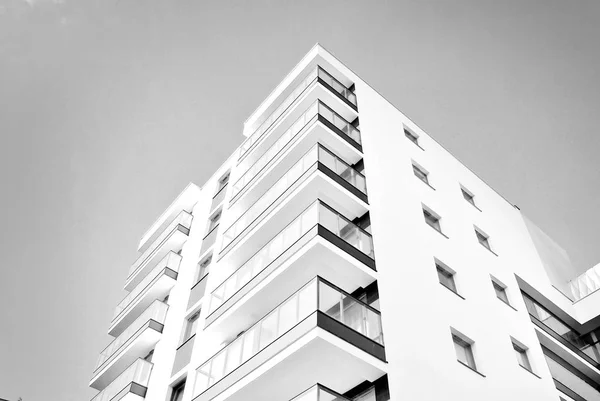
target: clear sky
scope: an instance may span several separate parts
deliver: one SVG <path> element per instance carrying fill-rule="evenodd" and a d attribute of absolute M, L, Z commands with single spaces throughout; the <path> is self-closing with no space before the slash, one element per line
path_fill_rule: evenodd
<path fill-rule="evenodd" d="M 2 195 L 0 200 L 2 273 L 0 277 L 0 398 L 29 401 L 86 401 L 96 393 L 86 387 L 99 353 L 110 340 L 106 332 L 116 304 L 125 294 L 121 289 L 141 235 L 190 180 L 201 185 L 242 140 L 242 122 L 317 41 L 326 47 L 534 221 L 568 250 L 579 271 L 600 261 L 598 242 L 600 184 L 600 67 L 600 2 L 596 1 L 309 1 L 218 1 L 176 0 L 0 0 L 0 152 Z"/>

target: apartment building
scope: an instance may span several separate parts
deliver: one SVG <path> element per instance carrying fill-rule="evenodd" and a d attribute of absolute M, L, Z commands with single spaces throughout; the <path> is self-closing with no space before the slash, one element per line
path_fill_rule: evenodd
<path fill-rule="evenodd" d="M 524 216 L 518 208 L 502 197 L 325 49 L 316 44 L 244 123 L 242 143 L 202 187 L 190 183 L 143 236 L 123 287 L 129 293 L 118 305 L 107 332 L 115 339 L 101 352 L 89 385 L 99 391 L 92 401 L 140 400 L 159 401 L 457 400 L 600 401 L 600 266 L 577 277 L 565 251 Z"/>

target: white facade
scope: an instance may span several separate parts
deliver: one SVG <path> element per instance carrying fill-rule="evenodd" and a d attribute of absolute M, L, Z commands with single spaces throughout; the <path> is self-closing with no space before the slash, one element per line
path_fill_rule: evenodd
<path fill-rule="evenodd" d="M 103 353 L 89 385 L 101 391 L 93 401 L 146 399 L 151 401 L 266 400 L 281 401 L 326 398 L 373 400 L 559 400 L 600 400 L 600 291 L 596 291 L 594 270 L 578 280 L 565 252 L 508 202 L 321 46 L 316 45 L 244 123 L 245 141 L 201 189 L 191 183 L 144 235 L 124 287 L 130 294 L 120 303 L 108 331 L 115 339 Z M 182 395 L 172 389 L 186 381 Z"/>

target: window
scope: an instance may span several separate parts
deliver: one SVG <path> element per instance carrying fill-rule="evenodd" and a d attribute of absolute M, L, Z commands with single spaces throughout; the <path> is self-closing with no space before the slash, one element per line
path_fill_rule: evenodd
<path fill-rule="evenodd" d="M 424 216 L 426 223 L 441 233 L 440 217 L 436 215 L 432 212 L 424 208 L 423 211 Z"/>
<path fill-rule="evenodd" d="M 440 263 L 436 261 L 436 267 L 438 275 L 439 282 L 446 287 L 452 291 L 457 293 L 454 277 L 455 273 L 451 271 Z"/>
<path fill-rule="evenodd" d="M 189 339 L 196 333 L 196 329 L 197 323 L 200 313 L 200 311 L 199 311 L 195 313 L 187 320 L 184 332 L 182 343 L 183 343 Z"/>
<path fill-rule="evenodd" d="M 466 188 L 461 187 L 461 191 L 464 199 L 471 204 L 476 207 L 477 207 L 474 200 L 474 195 L 465 189 Z"/>
<path fill-rule="evenodd" d="M 183 399 L 183 395 L 185 387 L 185 381 L 183 381 L 183 382 L 173 387 L 173 390 L 171 396 L 170 401 L 180 401 Z"/>
<path fill-rule="evenodd" d="M 202 279 L 208 272 L 208 268 L 212 260 L 212 253 L 209 255 L 200 262 L 197 265 L 196 270 L 197 268 L 195 283 L 196 283 Z"/>
<path fill-rule="evenodd" d="M 228 171 L 219 181 L 218 183 L 218 187 L 216 193 L 220 192 L 224 187 L 228 185 L 230 174 Z"/>
<path fill-rule="evenodd" d="M 428 175 L 428 173 L 421 168 L 414 164 L 412 165 L 413 169 L 414 175 L 421 180 L 427 184 L 429 184 Z"/>
<path fill-rule="evenodd" d="M 475 232 L 478 240 L 480 244 L 484 246 L 486 248 L 491 251 L 492 250 L 489 241 L 489 236 L 488 236 L 481 232 L 477 229 L 475 229 Z"/>
<path fill-rule="evenodd" d="M 472 343 L 462 338 L 455 334 L 452 334 L 456 355 L 458 361 L 475 370 L 476 370 L 476 366 L 472 349 Z"/>
<path fill-rule="evenodd" d="M 500 284 L 494 280 L 492 280 L 492 283 L 498 299 L 509 305 L 510 305 L 506 291 L 506 287 Z"/>
<path fill-rule="evenodd" d="M 532 371 L 530 362 L 529 361 L 527 353 L 527 348 L 522 346 L 518 344 L 513 340 L 512 343 L 513 348 L 519 364 L 520 365 L 529 371 Z"/>
<path fill-rule="evenodd" d="M 154 349 L 150 351 L 143 359 L 149 362 L 152 362 L 154 351 Z"/>
<path fill-rule="evenodd" d="M 404 133 L 406 137 L 414 143 L 419 146 L 418 140 L 418 136 L 413 133 L 405 127 L 404 129 Z"/>
<path fill-rule="evenodd" d="M 221 211 L 220 210 L 216 213 L 210 218 L 209 225 L 207 232 L 211 232 L 212 230 L 218 226 L 220 219 L 221 215 Z"/>

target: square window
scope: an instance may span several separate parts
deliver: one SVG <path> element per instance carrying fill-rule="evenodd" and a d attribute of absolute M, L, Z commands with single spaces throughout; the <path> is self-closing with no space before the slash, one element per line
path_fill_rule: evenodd
<path fill-rule="evenodd" d="M 497 298 L 501 300 L 505 303 L 509 305 L 510 305 L 506 291 L 506 288 L 496 282 L 492 280 L 492 282 Z"/>
<path fill-rule="evenodd" d="M 472 343 L 468 342 L 456 335 L 452 334 L 457 360 L 475 370 L 476 370 L 476 366 L 472 349 Z"/>
<path fill-rule="evenodd" d="M 486 235 L 479 231 L 480 230 L 475 229 L 475 232 L 478 240 L 481 245 L 482 245 L 486 248 L 491 251 L 492 250 L 489 241 L 489 236 Z"/>
<path fill-rule="evenodd" d="M 416 135 L 406 128 L 404 128 L 404 133 L 407 138 L 417 145 L 419 145 L 418 140 L 418 136 Z"/>
<path fill-rule="evenodd" d="M 436 262 L 436 267 L 438 275 L 439 282 L 446 287 L 456 293 L 457 291 L 454 278 L 454 273 L 450 271 L 440 264 Z"/>
<path fill-rule="evenodd" d="M 441 233 L 440 217 L 436 216 L 431 212 L 425 209 L 423 209 L 424 218 L 428 225 L 429 225 Z"/>
<path fill-rule="evenodd" d="M 476 206 L 474 199 L 474 195 L 467 191 L 463 188 L 461 188 L 461 191 L 464 199 L 468 202 L 474 206 Z"/>
<path fill-rule="evenodd" d="M 512 343 L 518 363 L 523 367 L 529 371 L 532 371 L 530 362 L 529 361 L 527 353 L 527 349 L 517 344 L 513 341 Z"/>
<path fill-rule="evenodd" d="M 421 180 L 426 183 L 429 184 L 428 177 L 428 173 L 423 170 L 422 168 L 418 167 L 414 164 L 412 165 L 413 169 L 414 175 Z"/>

